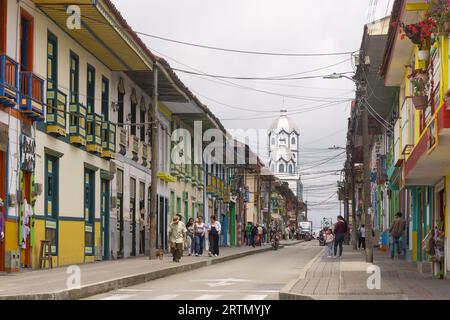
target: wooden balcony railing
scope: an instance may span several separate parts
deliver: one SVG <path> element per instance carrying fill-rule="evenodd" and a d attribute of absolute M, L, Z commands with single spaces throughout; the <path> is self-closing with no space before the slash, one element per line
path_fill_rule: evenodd
<path fill-rule="evenodd" d="M 76 144 L 84 146 L 86 145 L 86 118 L 87 110 L 85 106 L 80 103 L 72 103 L 69 107 L 70 120 L 69 127 L 69 137 L 70 143 Z"/>
<path fill-rule="evenodd" d="M 88 114 L 87 119 L 87 127 L 86 146 L 86 150 L 93 153 L 98 154 L 102 154 L 102 125 L 103 121 L 102 116 L 98 114 L 92 113 L 93 114 Z"/>
<path fill-rule="evenodd" d="M 47 90 L 47 113 L 46 117 L 47 129 L 47 133 L 63 136 L 66 136 L 66 115 L 67 95 L 57 89 Z"/>
<path fill-rule="evenodd" d="M 126 129 L 122 127 L 118 127 L 117 134 L 118 148 L 119 146 L 118 152 L 122 155 L 126 155 L 127 149 L 127 144 L 128 146 L 127 139 L 127 131 Z"/>
<path fill-rule="evenodd" d="M 0 103 L 6 106 L 13 107 L 18 103 L 19 97 L 18 63 L 6 55 L 4 54 L 0 54 Z"/>
<path fill-rule="evenodd" d="M 131 144 L 130 148 L 131 152 L 131 159 L 134 161 L 138 161 L 139 159 L 139 138 L 136 136 L 132 135 L 131 138 Z"/>
<path fill-rule="evenodd" d="M 21 81 L 20 93 L 21 95 L 20 110 L 25 114 L 31 118 L 36 121 L 40 121 L 44 120 L 44 110 L 43 108 L 44 104 L 43 100 L 44 92 L 44 80 L 38 77 L 37 75 L 30 71 L 20 71 Z"/>
<path fill-rule="evenodd" d="M 109 159 L 113 159 L 115 158 L 116 146 L 116 125 L 108 121 L 104 121 L 102 124 L 102 157 L 105 158 Z"/>

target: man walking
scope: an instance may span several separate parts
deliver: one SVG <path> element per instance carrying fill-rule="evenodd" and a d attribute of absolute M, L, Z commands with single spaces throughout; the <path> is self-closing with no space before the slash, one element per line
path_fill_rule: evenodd
<path fill-rule="evenodd" d="M 250 237 L 251 241 L 251 246 L 255 248 L 256 244 L 256 238 L 258 233 L 258 229 L 256 225 L 253 224 L 251 227 L 251 233 Z"/>
<path fill-rule="evenodd" d="M 246 242 L 249 247 L 251 244 L 251 233 L 252 223 L 250 222 L 248 222 L 245 228 Z"/>
<path fill-rule="evenodd" d="M 362 224 L 359 229 L 358 247 L 358 249 L 361 249 L 361 245 L 364 250 L 367 248 L 366 247 L 366 243 L 365 226 L 366 225 Z"/>
<path fill-rule="evenodd" d="M 347 225 L 343 217 L 338 215 L 337 219 L 337 223 L 335 224 L 335 228 L 334 232 L 335 236 L 334 251 L 334 258 L 338 257 L 337 256 L 337 251 L 339 245 L 339 257 L 343 256 L 342 255 L 343 249 L 343 244 L 347 230 Z"/>
<path fill-rule="evenodd" d="M 179 216 L 177 214 L 173 219 L 170 225 L 169 234 L 170 241 L 173 258 L 173 262 L 180 262 L 182 256 L 184 241 L 185 243 L 186 235 L 187 231 L 184 223 L 179 220 Z"/>
<path fill-rule="evenodd" d="M 390 249 L 391 259 L 394 259 L 395 253 L 395 245 L 397 245 L 397 249 L 398 257 L 400 257 L 401 253 L 400 243 L 400 239 L 403 234 L 404 226 L 404 222 L 402 218 L 402 214 L 403 213 L 399 212 L 395 215 L 395 218 L 389 230 L 390 236 Z"/>

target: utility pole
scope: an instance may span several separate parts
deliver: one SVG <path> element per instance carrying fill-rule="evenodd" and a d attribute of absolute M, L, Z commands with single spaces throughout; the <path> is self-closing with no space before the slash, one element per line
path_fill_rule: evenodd
<path fill-rule="evenodd" d="M 159 160 L 159 136 L 158 105 L 158 68 L 155 62 L 153 73 L 153 91 L 152 122 L 152 157 L 151 174 L 152 178 L 151 183 L 151 200 L 149 240 L 149 259 L 156 259 L 157 243 L 156 239 L 158 235 L 156 219 L 157 215 L 158 205 L 157 192 L 158 178 L 157 176 Z"/>
<path fill-rule="evenodd" d="M 366 262 L 373 263 L 373 254 L 372 231 L 372 226 L 371 217 L 369 214 L 369 209 L 371 205 L 370 174 L 370 170 L 369 166 L 370 160 L 369 137 L 368 119 L 368 115 L 366 106 L 360 103 L 362 114 L 363 143 L 363 150 L 364 172 L 364 221 L 366 233 Z"/>
<path fill-rule="evenodd" d="M 357 251 L 357 222 L 356 207 L 355 182 L 355 172 L 353 160 L 351 158 L 350 163 L 351 187 L 352 207 L 352 241 L 353 249 Z M 352 131 L 351 136 L 350 149 L 352 150 L 354 146 L 353 140 L 354 138 L 353 132 Z"/>

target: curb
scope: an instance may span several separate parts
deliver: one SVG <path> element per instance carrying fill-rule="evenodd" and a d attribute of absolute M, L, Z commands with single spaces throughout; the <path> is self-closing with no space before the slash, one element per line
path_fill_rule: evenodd
<path fill-rule="evenodd" d="M 312 266 L 323 254 L 326 248 L 322 248 L 318 254 L 303 268 L 298 278 L 292 280 L 280 290 L 279 295 L 279 300 L 316 300 L 310 295 L 304 295 L 290 292 L 295 285 L 306 277 L 306 274 Z"/>
<path fill-rule="evenodd" d="M 257 250 L 247 251 L 220 257 L 214 259 L 190 263 L 183 265 L 171 267 L 165 269 L 136 274 L 87 285 L 80 288 L 56 291 L 47 293 L 29 294 L 6 296 L 0 296 L 0 300 L 76 300 L 119 289 L 166 277 L 177 274 L 198 269 L 212 265 L 233 260 L 252 255 L 273 250 L 270 245 Z M 302 242 L 294 242 L 296 243 L 280 245 L 279 248 L 295 245 Z"/>

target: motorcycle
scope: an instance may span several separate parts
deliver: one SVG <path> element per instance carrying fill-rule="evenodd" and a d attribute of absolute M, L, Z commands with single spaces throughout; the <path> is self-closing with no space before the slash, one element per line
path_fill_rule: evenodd
<path fill-rule="evenodd" d="M 278 249 L 279 245 L 279 233 L 277 232 L 272 236 L 272 240 L 271 244 L 273 249 L 276 250 Z"/>

